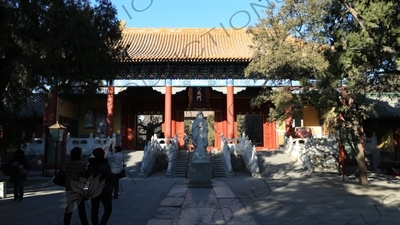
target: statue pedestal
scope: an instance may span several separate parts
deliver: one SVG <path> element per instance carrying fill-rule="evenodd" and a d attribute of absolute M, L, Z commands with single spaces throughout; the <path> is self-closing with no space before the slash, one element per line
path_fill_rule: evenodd
<path fill-rule="evenodd" d="M 210 163 L 206 160 L 200 160 L 196 161 L 192 161 L 191 166 L 190 179 L 189 183 L 189 187 L 212 187 L 211 176 L 211 167 Z"/>

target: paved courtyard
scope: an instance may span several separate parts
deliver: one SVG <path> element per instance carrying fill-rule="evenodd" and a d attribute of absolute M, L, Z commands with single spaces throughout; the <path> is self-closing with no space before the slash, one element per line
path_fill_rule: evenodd
<path fill-rule="evenodd" d="M 269 224 L 390 224 L 400 224 L 400 178 L 369 174 L 370 184 L 367 188 L 359 186 L 355 178 L 349 178 L 349 182 L 343 182 L 339 174 L 329 173 L 315 173 L 310 176 L 306 174 L 285 154 L 279 151 L 269 152 L 260 152 L 259 156 L 262 163 L 262 178 L 253 178 L 245 173 L 236 173 L 236 178 L 213 179 L 213 188 L 187 188 L 188 180 L 180 178 L 165 178 L 163 173 L 157 173 L 145 179 L 137 178 L 143 151 L 125 152 L 128 166 L 128 177 L 121 180 L 121 193 L 119 199 L 113 200 L 113 211 L 108 224 L 112 225 L 129 224 L 147 225 L 160 224 L 256 224 L 260 225 Z M 64 207 L 64 190 L 60 187 L 51 184 L 51 178 L 41 177 L 39 172 L 32 171 L 25 192 L 25 199 L 21 202 L 13 202 L 12 197 L 12 190 L 8 188 L 8 197 L 0 200 L 0 225 L 57 225 L 62 224 Z M 77 212 L 73 212 L 72 224 L 79 224 Z M 90 217 L 90 201 L 86 201 L 88 220 Z M 0 176 L 1 181 L 8 177 Z"/>

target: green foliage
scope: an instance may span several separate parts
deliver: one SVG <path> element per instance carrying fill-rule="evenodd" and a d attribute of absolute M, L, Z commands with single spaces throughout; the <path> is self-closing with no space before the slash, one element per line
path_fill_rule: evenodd
<path fill-rule="evenodd" d="M 262 143 L 263 139 L 262 127 L 263 125 L 263 116 L 261 115 L 238 115 L 237 117 L 238 131 L 238 136 L 241 136 L 240 137 L 244 134 L 249 137 L 249 139 L 254 143 L 252 144 Z"/>
<path fill-rule="evenodd" d="M 206 117 L 206 122 L 207 120 L 209 130 L 208 131 L 208 145 L 210 146 L 214 146 L 215 138 L 215 127 L 214 129 L 215 118 L 214 114 L 211 114 Z"/>
<path fill-rule="evenodd" d="M 16 0 L 5 0 L 0 3 L 1 20 L 0 27 L 1 32 L 0 37 L 0 95 L 7 103 L 7 109 L 10 105 L 17 109 L 32 92 L 49 92 L 49 87 L 58 85 L 58 92 L 69 93 L 75 86 L 82 86 L 85 92 L 93 92 L 106 81 L 114 80 L 118 72 L 118 66 L 115 61 L 124 52 L 117 44 L 121 36 L 120 24 L 116 17 L 116 10 L 109 0 L 99 0 L 93 6 L 89 0 L 80 1 L 66 0 L 49 1 L 45 0 L 34 1 Z M 0 112 L 6 110 L 3 104 Z"/>
<path fill-rule="evenodd" d="M 77 1 L 73 0 L 38 0 L 34 1 L 18 0 L 1 0 L 0 5 L 0 98 L 0 118 L 7 118 L 14 122 L 17 118 L 17 114 L 30 95 L 35 92 L 50 95 L 50 87 L 57 86 L 58 92 L 66 94 L 72 91 L 78 91 L 86 94 L 78 99 L 93 100 L 93 94 L 97 91 L 99 86 L 104 86 L 108 81 L 112 81 L 118 75 L 118 67 L 117 60 L 122 56 L 124 51 L 118 44 L 121 37 L 120 23 L 117 19 L 116 10 L 109 0 L 98 0 L 93 4 L 88 0 Z M 14 128 L 7 126 L 6 120 L 0 120 L 7 134 Z"/>
<path fill-rule="evenodd" d="M 192 137 L 192 129 L 191 131 L 192 125 L 192 121 L 194 120 L 186 119 L 185 117 L 184 123 L 185 129 L 185 133 L 188 137 L 191 143 Z"/>
<path fill-rule="evenodd" d="M 400 32 L 400 3 L 394 0 L 366 1 L 356 1 L 306 0 L 288 0 L 279 8 L 272 4 L 266 11 L 266 17 L 256 26 L 249 29 L 254 41 L 254 58 L 245 71 L 246 76 L 263 78 L 279 81 L 296 80 L 300 83 L 299 87 L 293 88 L 290 84 L 284 87 L 263 90 L 252 102 L 253 107 L 271 100 L 275 107 L 270 110 L 270 120 L 283 120 L 292 113 L 307 105 L 313 105 L 325 115 L 325 122 L 335 130 L 350 130 L 355 140 L 360 138 L 360 119 L 365 119 L 373 106 L 366 107 L 362 105 L 366 94 L 372 92 L 398 92 L 400 85 L 399 72 Z M 341 92 L 340 87 L 346 85 L 347 92 Z"/>

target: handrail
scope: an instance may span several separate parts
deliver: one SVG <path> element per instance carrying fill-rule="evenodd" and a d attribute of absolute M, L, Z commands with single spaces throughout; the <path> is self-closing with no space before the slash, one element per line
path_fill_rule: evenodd
<path fill-rule="evenodd" d="M 188 176 L 188 172 L 190 157 L 190 151 L 191 153 L 190 149 L 187 149 L 188 155 L 186 164 L 185 177 L 187 180 Z"/>
<path fill-rule="evenodd" d="M 212 152 L 210 149 L 209 153 L 210 151 L 210 157 L 209 157 L 211 168 L 212 178 L 214 178 L 214 170 L 212 158 Z"/>

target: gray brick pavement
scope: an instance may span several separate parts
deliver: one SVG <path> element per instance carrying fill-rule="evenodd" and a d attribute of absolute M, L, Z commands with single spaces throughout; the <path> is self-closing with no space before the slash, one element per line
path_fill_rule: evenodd
<path fill-rule="evenodd" d="M 113 201 L 113 210 L 109 223 L 110 225 L 183 224 L 242 224 L 250 225 L 257 224 L 372 224 L 400 224 L 400 179 L 374 174 L 370 174 L 370 187 L 360 187 L 355 178 L 350 178 L 348 182 L 343 182 L 338 174 L 315 173 L 311 176 L 305 176 L 302 171 L 291 159 L 281 152 L 260 152 L 261 167 L 263 171 L 262 178 L 253 178 L 243 173 L 236 173 L 236 178 L 213 179 L 213 188 L 187 188 L 187 179 L 165 178 L 163 173 L 158 173 L 146 179 L 137 178 L 142 152 L 125 152 L 128 166 L 128 177 L 121 180 L 121 193 L 119 199 Z M 0 200 L 0 225 L 23 225 L 27 224 L 50 225 L 62 224 L 63 210 L 64 190 L 52 184 L 50 178 L 44 178 L 32 172 L 29 180 L 39 180 L 26 189 L 25 199 L 21 203 L 12 201 L 12 190 L 8 190 L 8 197 Z M 79 224 L 77 212 L 73 212 L 72 224 Z M 88 218 L 90 218 L 90 200 L 86 204 Z M 2 180 L 7 179 L 3 175 Z"/>

